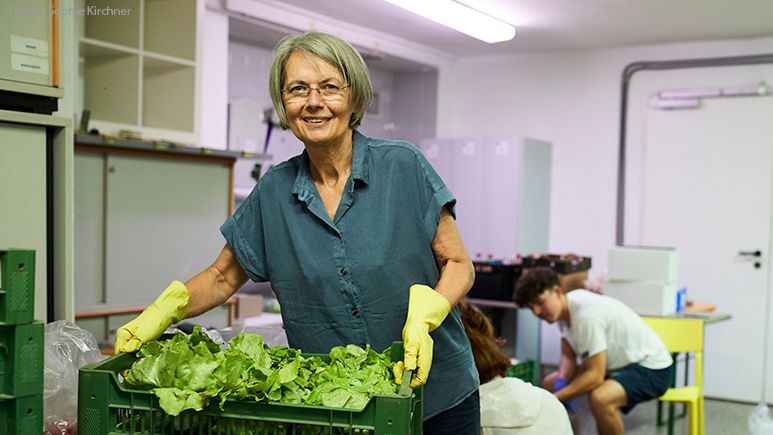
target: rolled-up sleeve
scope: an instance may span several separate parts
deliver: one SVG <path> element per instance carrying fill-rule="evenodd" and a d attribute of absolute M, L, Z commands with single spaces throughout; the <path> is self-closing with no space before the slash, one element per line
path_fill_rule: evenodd
<path fill-rule="evenodd" d="M 419 188 L 424 190 L 422 196 L 424 203 L 424 227 L 431 241 L 434 238 L 438 226 L 441 209 L 447 205 L 451 214 L 455 219 L 455 208 L 456 200 L 452 193 L 426 159 L 423 154 L 417 151 L 417 158 L 418 170 L 420 171 L 419 178 L 424 184 Z"/>
<path fill-rule="evenodd" d="M 260 191 L 257 186 L 232 216 L 221 226 L 220 231 L 235 254 L 241 266 L 250 279 L 256 282 L 263 282 L 269 280 L 266 272 L 265 243 L 260 204 Z"/>

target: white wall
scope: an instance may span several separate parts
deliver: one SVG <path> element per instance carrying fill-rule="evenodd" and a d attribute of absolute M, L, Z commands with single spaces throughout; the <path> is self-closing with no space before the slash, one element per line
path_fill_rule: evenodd
<path fill-rule="evenodd" d="M 481 137 L 510 138 L 535 137 L 553 142 L 552 190 L 550 226 L 550 251 L 559 253 L 572 252 L 592 257 L 594 265 L 591 275 L 601 273 L 606 266 L 607 249 L 615 243 L 618 140 L 619 131 L 621 76 L 626 65 L 631 62 L 733 56 L 773 53 L 773 37 L 759 39 L 648 46 L 599 50 L 518 55 L 464 60 L 440 70 L 437 127 L 438 137 Z"/>
<path fill-rule="evenodd" d="M 200 60 L 197 66 L 199 70 L 197 77 L 197 104 L 196 118 L 198 123 L 199 141 L 201 146 L 218 149 L 226 149 L 227 115 L 228 70 L 227 55 L 229 25 L 227 16 L 212 10 L 199 6 L 200 15 L 197 37 L 198 56 Z"/>

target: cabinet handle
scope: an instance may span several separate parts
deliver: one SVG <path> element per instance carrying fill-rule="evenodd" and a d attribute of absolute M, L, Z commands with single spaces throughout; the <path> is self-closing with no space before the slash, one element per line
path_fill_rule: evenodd
<path fill-rule="evenodd" d="M 739 252 L 739 256 L 748 257 L 761 257 L 762 254 L 760 250 L 755 250 L 757 251 L 741 251 Z"/>

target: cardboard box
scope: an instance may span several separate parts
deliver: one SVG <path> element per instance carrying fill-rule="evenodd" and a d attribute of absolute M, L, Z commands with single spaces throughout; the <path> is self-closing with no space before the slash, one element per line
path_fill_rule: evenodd
<path fill-rule="evenodd" d="M 588 279 L 588 272 L 586 269 L 585 271 L 581 271 L 558 275 L 559 280 L 559 284 L 562 290 L 566 292 L 577 289 L 583 289 L 587 286 L 585 284 Z"/>
<path fill-rule="evenodd" d="M 238 305 L 237 303 L 236 318 L 243 319 L 249 317 L 258 316 L 263 313 L 263 295 L 239 294 L 237 297 Z"/>
<path fill-rule="evenodd" d="M 604 294 L 619 300 L 627 305 L 640 315 L 664 316 L 676 313 L 677 295 L 677 284 L 672 282 L 666 283 L 659 281 L 611 281 L 604 287 Z"/>
<path fill-rule="evenodd" d="M 608 261 L 608 281 L 647 281 L 676 282 L 678 273 L 678 252 L 673 248 L 615 246 L 609 250 Z"/>

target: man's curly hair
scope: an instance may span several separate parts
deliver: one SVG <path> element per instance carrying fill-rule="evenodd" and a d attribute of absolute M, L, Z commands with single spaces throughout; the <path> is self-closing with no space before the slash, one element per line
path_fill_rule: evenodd
<path fill-rule="evenodd" d="M 559 285 L 559 281 L 557 273 L 548 267 L 535 267 L 533 268 L 525 269 L 521 275 L 517 280 L 513 296 L 513 300 L 518 307 L 523 308 L 529 308 L 529 306 L 537 301 L 539 297 L 544 291 L 551 290 L 554 286 Z"/>

